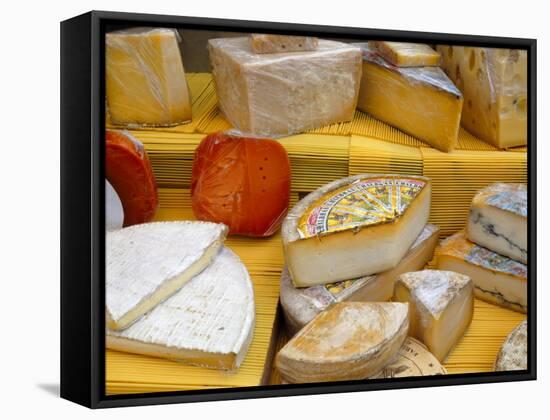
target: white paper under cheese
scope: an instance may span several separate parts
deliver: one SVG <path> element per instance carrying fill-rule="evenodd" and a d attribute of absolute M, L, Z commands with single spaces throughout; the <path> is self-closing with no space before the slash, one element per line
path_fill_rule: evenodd
<path fill-rule="evenodd" d="M 123 224 L 124 217 L 123 208 L 121 201 L 117 193 L 107 179 L 105 181 L 105 226 L 108 231 L 122 228 Z"/>
<path fill-rule="evenodd" d="M 528 344 L 527 339 L 528 335 L 527 330 L 527 319 L 520 324 L 508 335 L 503 344 L 495 362 L 495 371 L 527 370 L 528 366 L 528 361 L 527 356 Z"/>

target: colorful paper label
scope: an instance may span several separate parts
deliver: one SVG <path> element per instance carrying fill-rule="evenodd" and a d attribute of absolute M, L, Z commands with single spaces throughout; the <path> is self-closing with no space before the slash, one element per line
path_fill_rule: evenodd
<path fill-rule="evenodd" d="M 465 260 L 473 264 L 494 270 L 526 278 L 527 276 L 527 266 L 510 258 L 501 255 L 493 252 L 485 248 L 473 245 L 469 252 L 465 256 Z"/>
<path fill-rule="evenodd" d="M 524 190 L 517 190 L 513 192 L 509 191 L 503 191 L 490 196 L 486 199 L 486 203 L 492 206 L 508 211 L 512 212 L 519 215 L 523 217 L 527 217 L 527 193 L 526 189 Z"/>

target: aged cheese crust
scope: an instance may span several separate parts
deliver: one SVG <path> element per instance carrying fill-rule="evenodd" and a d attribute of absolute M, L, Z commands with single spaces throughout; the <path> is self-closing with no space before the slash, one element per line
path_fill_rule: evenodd
<path fill-rule="evenodd" d="M 528 360 L 527 356 L 528 344 L 527 339 L 528 335 L 527 328 L 527 319 L 521 323 L 508 335 L 503 344 L 495 362 L 494 371 L 526 370 L 528 367 Z"/>
<path fill-rule="evenodd" d="M 252 51 L 258 54 L 309 51 L 313 51 L 317 49 L 318 43 L 318 38 L 314 37 L 281 35 L 265 34 L 251 34 L 249 38 Z"/>
<path fill-rule="evenodd" d="M 368 41 L 369 47 L 376 51 L 385 59 L 395 66 L 402 67 L 414 67 L 435 66 L 439 66 L 441 59 L 441 55 L 426 44 L 420 44 L 399 42 L 381 41 Z"/>
<path fill-rule="evenodd" d="M 210 265 L 186 284 L 172 296 L 158 305 L 130 327 L 122 331 L 107 330 L 107 347 L 112 349 L 172 359 L 192 364 L 213 368 L 231 370 L 236 369 L 242 362 L 252 339 L 255 315 L 253 288 L 248 272 L 237 256 L 227 248 L 222 248 Z"/>
<path fill-rule="evenodd" d="M 222 245 L 227 232 L 226 225 L 207 222 L 184 221 L 180 222 L 159 222 L 136 225 L 107 233 L 106 238 L 106 305 L 107 327 L 118 330 L 126 328 L 151 309 L 174 293 L 189 280 L 208 266 Z"/>

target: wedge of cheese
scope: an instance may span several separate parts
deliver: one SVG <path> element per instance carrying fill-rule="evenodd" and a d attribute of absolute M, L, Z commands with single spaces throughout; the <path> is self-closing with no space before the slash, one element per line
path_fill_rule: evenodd
<path fill-rule="evenodd" d="M 469 240 L 502 255 L 510 257 L 523 263 L 527 263 L 527 207 L 527 188 L 525 184 L 513 184 L 495 183 L 479 191 L 473 198 L 466 228 L 466 234 Z"/>
<path fill-rule="evenodd" d="M 109 182 L 110 181 L 105 180 L 105 224 L 106 230 L 114 230 L 122 228 L 124 219 L 124 215 L 122 203 L 117 193 Z"/>
<path fill-rule="evenodd" d="M 134 28 L 107 33 L 105 42 L 106 48 L 106 63 L 105 73 L 107 105 L 112 124 L 126 126 L 169 126 L 191 121 L 191 100 L 177 38 L 177 33 L 174 29 L 152 28 Z"/>
<path fill-rule="evenodd" d="M 279 352 L 276 357 L 276 366 L 284 380 L 291 383 L 317 382 L 362 379 L 378 374 L 385 366 L 395 358 L 407 335 L 408 327 L 408 305 L 400 303 L 341 302 L 321 313 L 288 342 Z"/>
<path fill-rule="evenodd" d="M 403 68 L 393 66 L 381 57 L 366 44 L 357 44 L 363 48 L 363 71 L 357 108 L 419 139 L 444 152 L 452 151 L 457 143 L 463 101 L 462 94 L 453 83 L 439 67 L 425 67 Z"/>
<path fill-rule="evenodd" d="M 252 341 L 255 313 L 253 289 L 247 269 L 233 252 L 226 248 L 222 248 L 210 265 L 186 284 L 172 296 L 158 305 L 141 319 L 123 331 L 108 330 L 106 340 L 107 347 L 116 350 L 172 359 L 195 365 L 219 369 L 233 370 L 240 366 Z"/>
<path fill-rule="evenodd" d="M 257 54 L 274 53 L 294 52 L 305 51 L 314 51 L 318 45 L 318 40 L 316 37 L 300 36 L 279 35 L 269 34 L 251 34 L 249 38 L 252 51 Z"/>
<path fill-rule="evenodd" d="M 462 125 L 474 135 L 500 148 L 519 146 L 527 144 L 527 118 L 528 114 L 527 95 L 527 50 L 445 46 L 441 45 L 436 48 L 442 55 L 442 67 L 460 90 L 464 97 L 464 104 L 461 121 Z"/>
<path fill-rule="evenodd" d="M 287 216 L 282 227 L 283 248 L 287 264 L 294 286 L 306 287 L 352 279 L 383 272 L 397 266 L 427 224 L 430 207 L 431 184 L 429 178 L 412 176 L 360 174 L 334 181 L 309 194 L 297 203 Z"/>
<path fill-rule="evenodd" d="M 402 274 L 396 281 L 394 301 L 409 302 L 409 317 L 410 323 L 409 334 L 423 342 L 439 361 L 444 361 L 451 350 L 462 337 L 473 319 L 474 302 L 473 283 L 469 277 L 452 271 L 430 270 L 424 270 Z"/>
<path fill-rule="evenodd" d="M 527 338 L 528 336 L 527 325 L 527 320 L 525 320 L 516 327 L 507 337 L 503 343 L 495 362 L 494 371 L 502 371 L 525 370 L 528 368 L 528 358 L 527 354 L 528 346 Z"/>
<path fill-rule="evenodd" d="M 432 259 L 434 250 L 438 242 L 439 230 L 437 226 L 428 224 L 421 233 L 408 251 L 405 257 L 394 268 L 379 274 L 323 285 L 317 285 L 305 288 L 297 288 L 293 286 L 288 270 L 284 269 L 281 277 L 280 290 L 280 300 L 284 315 L 287 328 L 292 335 L 302 328 L 318 314 L 333 304 L 343 301 L 360 301 L 381 302 L 390 300 L 393 295 L 395 281 L 399 275 L 406 272 L 420 270 Z"/>
<path fill-rule="evenodd" d="M 158 222 L 137 225 L 106 233 L 106 315 L 108 328 L 115 330 L 124 329 L 178 290 L 189 280 L 208 266 L 222 245 L 227 233 L 227 227 L 222 224 L 206 222 L 184 221 L 180 222 Z"/>
<path fill-rule="evenodd" d="M 436 249 L 435 256 L 437 267 L 443 270 L 449 270 L 465 274 L 473 280 L 475 288 L 475 296 L 490 303 L 496 304 L 506 308 L 525 313 L 527 309 L 527 279 L 528 271 L 527 266 L 517 261 L 493 252 L 477 245 L 467 240 L 464 231 L 461 231 L 445 239 Z"/>
<path fill-rule="evenodd" d="M 376 51 L 386 60 L 393 65 L 399 67 L 412 67 L 439 66 L 441 59 L 441 55 L 429 46 L 424 44 L 397 42 L 383 41 L 369 41 L 368 44 L 370 48 Z"/>

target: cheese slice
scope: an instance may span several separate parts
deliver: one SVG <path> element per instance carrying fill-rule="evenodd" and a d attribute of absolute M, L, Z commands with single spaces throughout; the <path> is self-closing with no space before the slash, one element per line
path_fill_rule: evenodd
<path fill-rule="evenodd" d="M 527 336 L 528 338 L 527 323 L 527 319 L 521 323 L 508 335 L 503 344 L 496 359 L 494 369 L 496 371 L 526 370 L 528 367 L 528 358 L 527 353 L 528 347 Z"/>
<path fill-rule="evenodd" d="M 169 126 L 191 121 L 191 100 L 178 43 L 177 33 L 174 29 L 152 28 L 134 28 L 107 33 L 105 42 L 106 50 L 106 62 L 105 73 L 107 105 L 112 124 L 126 126 Z"/>
<path fill-rule="evenodd" d="M 257 54 L 274 53 L 294 52 L 305 51 L 312 51 L 316 49 L 318 45 L 318 40 L 316 37 L 296 36 L 265 34 L 251 34 L 249 38 L 252 51 Z"/>
<path fill-rule="evenodd" d="M 361 51 L 356 47 L 335 41 L 319 40 L 318 47 L 315 51 L 306 51 L 289 53 L 253 54 L 247 37 L 211 39 L 208 44 L 210 58 L 220 110 L 234 127 L 245 133 L 267 137 L 287 135 L 337 122 L 350 121 L 354 115 L 361 76 Z"/>
<path fill-rule="evenodd" d="M 279 352 L 276 357 L 276 365 L 284 380 L 291 383 L 316 382 L 363 379 L 374 375 L 395 358 L 407 335 L 408 327 L 408 305 L 399 303 L 341 302 L 321 313 L 288 342 Z"/>
<path fill-rule="evenodd" d="M 436 264 L 439 269 L 455 271 L 469 276 L 473 280 L 475 288 L 474 292 L 476 297 L 491 303 L 519 312 L 525 313 L 527 309 L 527 280 L 528 270 L 526 265 L 479 246 L 467 240 L 463 230 L 445 239 L 436 249 L 435 254 Z"/>
<path fill-rule="evenodd" d="M 173 294 L 189 280 L 208 266 L 222 245 L 227 232 L 226 225 L 207 222 L 184 221 L 180 222 L 159 222 L 135 225 L 117 231 L 107 232 L 106 239 L 106 307 L 107 327 L 116 330 L 124 329 L 158 304 Z"/>
<path fill-rule="evenodd" d="M 432 259 L 434 250 L 438 242 L 439 230 L 437 226 L 428 224 L 417 238 L 403 259 L 394 268 L 379 274 L 323 285 L 317 285 L 305 288 L 298 288 L 294 287 L 287 269 L 283 270 L 280 286 L 280 300 L 284 315 L 287 328 L 292 335 L 302 328 L 318 314 L 333 304 L 343 301 L 360 301 L 381 302 L 390 300 L 393 295 L 395 281 L 399 275 L 406 272 L 420 270 Z"/>
<path fill-rule="evenodd" d="M 359 44 L 363 50 L 363 71 L 357 108 L 419 139 L 444 152 L 452 151 L 457 143 L 463 99 L 461 93 L 439 67 L 425 67 L 403 68 L 393 66 L 373 51 L 365 44 Z"/>
<path fill-rule="evenodd" d="M 334 181 L 309 194 L 297 203 L 287 216 L 282 227 L 282 236 L 285 258 L 294 286 L 301 287 L 330 283 L 357 278 L 382 272 L 394 268 L 405 255 L 429 220 L 431 184 L 429 178 L 412 176 L 360 174 Z"/>
<path fill-rule="evenodd" d="M 436 48 L 442 55 L 442 68 L 453 81 L 463 94 L 464 100 L 461 122 L 466 129 L 478 137 L 500 148 L 519 146 L 527 144 L 527 120 L 528 112 L 527 83 L 528 79 L 527 68 L 527 50 L 445 46 L 441 45 Z"/>
<path fill-rule="evenodd" d="M 473 198 L 466 229 L 466 234 L 469 240 L 481 246 L 524 263 L 527 263 L 527 188 L 525 184 L 513 184 L 495 183 L 479 191 Z"/>
<path fill-rule="evenodd" d="M 410 323 L 409 334 L 423 342 L 439 361 L 443 361 L 452 349 L 462 337 L 473 319 L 474 302 L 473 283 L 469 277 L 452 271 L 431 270 L 403 273 L 396 281 L 394 301 L 409 302 L 409 317 Z"/>
<path fill-rule="evenodd" d="M 441 59 L 441 55 L 429 46 L 424 44 L 397 42 L 383 41 L 368 41 L 369 47 L 377 52 L 386 60 L 394 66 L 403 67 L 412 67 L 439 66 Z"/>
<path fill-rule="evenodd" d="M 247 269 L 233 252 L 223 247 L 207 268 L 193 278 L 171 297 L 157 306 L 138 321 L 123 331 L 107 330 L 106 347 L 116 350 L 172 359 L 195 365 L 220 369 L 234 370 L 242 363 L 252 339 L 255 315 L 253 288 Z"/>
<path fill-rule="evenodd" d="M 105 180 L 105 224 L 106 230 L 114 230 L 122 228 L 124 219 L 124 215 L 122 203 L 117 193 L 109 182 L 110 181 Z"/>

